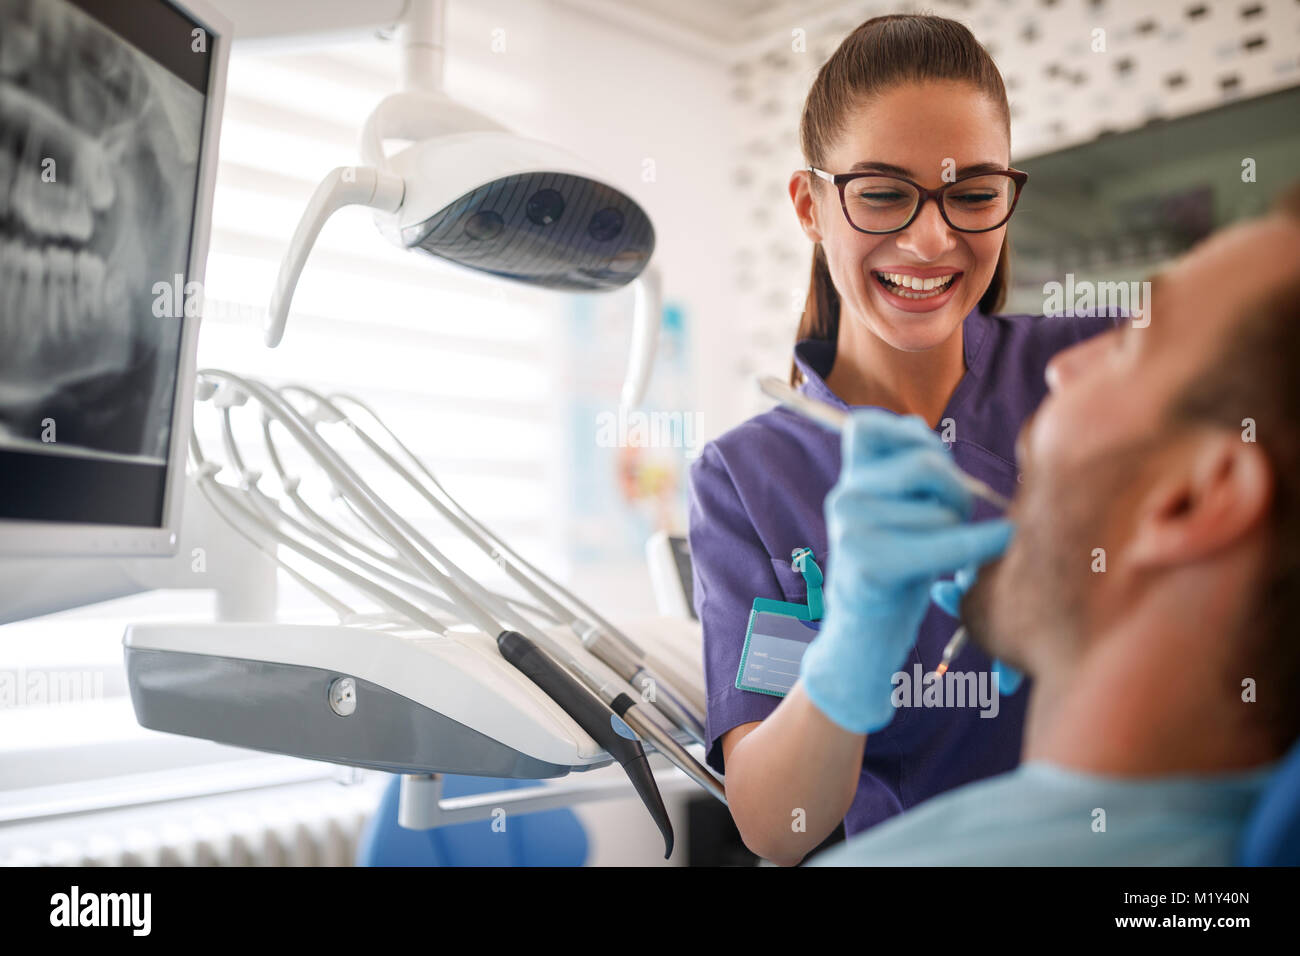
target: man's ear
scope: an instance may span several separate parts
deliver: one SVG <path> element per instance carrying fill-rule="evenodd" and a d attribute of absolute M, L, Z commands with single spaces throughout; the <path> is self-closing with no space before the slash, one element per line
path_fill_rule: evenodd
<path fill-rule="evenodd" d="M 1243 441 L 1236 431 L 1205 428 L 1188 439 L 1189 446 L 1173 458 L 1142 500 L 1135 515 L 1135 529 L 1126 553 L 1133 565 L 1151 567 L 1179 564 L 1202 559 L 1238 542 L 1266 517 L 1272 500 L 1274 480 L 1270 461 L 1258 444 Z"/>

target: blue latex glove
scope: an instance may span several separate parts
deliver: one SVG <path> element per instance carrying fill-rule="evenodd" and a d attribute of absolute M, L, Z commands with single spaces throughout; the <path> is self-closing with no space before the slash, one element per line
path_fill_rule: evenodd
<path fill-rule="evenodd" d="M 972 565 L 957 571 L 952 581 L 938 581 L 931 587 L 931 597 L 935 604 L 954 618 L 958 617 L 961 599 L 975 581 L 977 569 Z M 1023 681 L 1022 673 L 994 658 L 992 665 L 992 673 L 998 676 L 999 693 L 1004 696 L 1014 695 Z"/>
<path fill-rule="evenodd" d="M 929 605 L 931 584 L 956 569 L 984 562 L 1001 553 L 1009 542 L 1013 525 L 1003 519 L 968 524 L 974 503 L 942 441 L 918 416 L 901 417 L 878 409 L 853 411 L 842 433 L 843 462 L 840 478 L 825 500 L 830 559 L 825 588 L 826 612 L 821 629 L 803 655 L 800 673 L 805 694 L 835 723 L 857 734 L 881 729 L 892 720 L 892 676 L 903 667 Z"/>

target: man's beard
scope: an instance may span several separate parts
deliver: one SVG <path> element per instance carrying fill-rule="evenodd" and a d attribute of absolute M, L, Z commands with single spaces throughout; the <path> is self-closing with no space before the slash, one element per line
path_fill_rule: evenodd
<path fill-rule="evenodd" d="M 1029 672 L 1026 650 L 1031 642 L 1052 634 L 1052 640 L 1078 643 L 1088 627 L 1089 596 L 1094 587 L 1099 547 L 1108 561 L 1116 550 L 1116 541 L 1109 540 L 1116 507 L 1141 476 L 1143 462 L 1149 459 L 1157 442 L 1144 439 L 1098 455 L 1070 474 L 1048 475 L 1037 481 L 1028 474 L 1012 518 L 1017 530 L 1004 557 L 985 566 L 961 602 L 961 616 L 971 638 L 984 651 L 1010 665 Z"/>

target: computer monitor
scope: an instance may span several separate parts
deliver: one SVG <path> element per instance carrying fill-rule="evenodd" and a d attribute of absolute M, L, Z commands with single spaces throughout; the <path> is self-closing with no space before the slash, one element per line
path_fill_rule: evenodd
<path fill-rule="evenodd" d="M 171 554 L 176 548 L 193 393 L 194 363 L 230 30 L 224 19 L 203 0 L 0 0 L 0 556 L 142 556 Z"/>

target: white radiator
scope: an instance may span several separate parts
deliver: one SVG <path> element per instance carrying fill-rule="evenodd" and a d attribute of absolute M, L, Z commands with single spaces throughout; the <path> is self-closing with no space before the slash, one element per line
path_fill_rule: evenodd
<path fill-rule="evenodd" d="M 95 813 L 0 830 L 0 866 L 353 866 L 361 829 L 376 808 L 386 775 L 374 775 L 374 779 L 348 787 L 329 781 Z"/>

